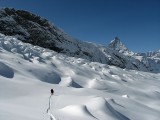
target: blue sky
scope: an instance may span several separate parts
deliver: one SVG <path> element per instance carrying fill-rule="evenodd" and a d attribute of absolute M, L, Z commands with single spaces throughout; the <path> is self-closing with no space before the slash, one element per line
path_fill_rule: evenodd
<path fill-rule="evenodd" d="M 27 10 L 34 13 L 46 18 L 57 26 L 63 29 L 67 33 L 75 38 L 85 41 L 93 42 L 105 45 L 109 44 L 112 39 L 117 35 L 125 45 L 131 50 L 137 52 L 153 51 L 154 50 L 160 49 L 160 0 L 0 0 L 0 7 L 12 7 L 18 9 L 22 9 Z"/>

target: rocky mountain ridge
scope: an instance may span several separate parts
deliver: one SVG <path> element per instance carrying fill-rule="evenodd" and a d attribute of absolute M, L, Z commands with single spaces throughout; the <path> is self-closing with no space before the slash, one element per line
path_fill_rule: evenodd
<path fill-rule="evenodd" d="M 72 57 L 76 57 L 86 59 L 92 62 L 100 62 L 100 63 L 112 65 L 117 66 L 123 68 L 137 70 L 153 72 L 159 72 L 160 70 L 160 52 L 159 52 L 152 54 L 145 54 L 135 53 L 131 51 L 129 51 L 127 47 L 122 43 L 118 37 L 115 38 L 107 47 L 91 43 L 85 42 L 83 42 L 74 38 L 73 38 L 54 25 L 44 18 L 41 17 L 24 10 L 16 10 L 12 8 L 5 8 L 0 10 L 0 33 L 11 36 L 13 36 L 22 41 L 28 43 L 46 48 L 53 50 L 57 52 L 65 54 Z"/>

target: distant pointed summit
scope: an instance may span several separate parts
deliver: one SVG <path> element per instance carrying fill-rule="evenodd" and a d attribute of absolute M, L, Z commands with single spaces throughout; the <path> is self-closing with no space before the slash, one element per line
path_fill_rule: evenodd
<path fill-rule="evenodd" d="M 121 52 L 128 51 L 128 48 L 122 43 L 118 37 L 115 37 L 114 40 L 112 40 L 108 46 L 110 48 Z"/>

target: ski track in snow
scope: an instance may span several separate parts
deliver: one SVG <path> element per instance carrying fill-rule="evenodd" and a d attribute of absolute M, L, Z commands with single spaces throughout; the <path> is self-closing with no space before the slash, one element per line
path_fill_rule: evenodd
<path fill-rule="evenodd" d="M 50 50 L 24 43 L 12 37 L 5 36 L 0 33 L 0 120 L 30 120 L 48 120 L 52 119 L 65 120 L 159 120 L 160 116 L 160 74 L 149 73 L 132 70 L 126 70 L 113 66 L 88 61 L 80 58 L 68 57 L 65 55 L 54 52 Z M 56 91 L 52 99 L 52 104 L 49 104 L 50 109 L 47 115 L 46 111 L 48 107 L 48 98 L 51 87 Z"/>

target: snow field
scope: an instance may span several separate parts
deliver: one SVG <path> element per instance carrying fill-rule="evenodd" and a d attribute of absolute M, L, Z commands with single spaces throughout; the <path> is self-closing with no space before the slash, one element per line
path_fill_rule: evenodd
<path fill-rule="evenodd" d="M 52 115 L 58 120 L 129 120 L 159 120 L 160 116 L 160 75 L 158 72 L 157 74 L 124 69 L 95 62 L 90 62 L 81 58 L 68 57 L 65 55 L 54 52 L 50 50 L 24 43 L 12 37 L 5 36 L 0 34 L 0 120 L 21 120 L 19 119 L 28 120 L 50 120 L 50 116 L 46 112 L 48 105 L 51 87 L 55 90 L 55 93 L 51 100 L 51 106 L 50 115 Z"/>

